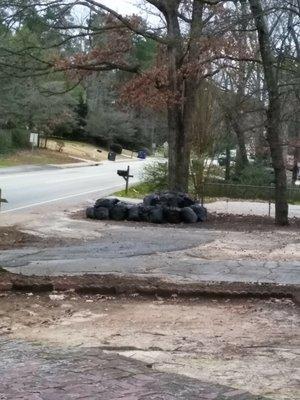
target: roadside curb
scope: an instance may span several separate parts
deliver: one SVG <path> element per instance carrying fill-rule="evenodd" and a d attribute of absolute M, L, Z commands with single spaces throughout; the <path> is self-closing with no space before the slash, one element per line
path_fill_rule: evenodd
<path fill-rule="evenodd" d="M 63 164 L 49 164 L 49 165 L 58 169 L 82 168 L 87 167 L 98 166 L 102 165 L 103 162 L 99 161 L 100 162 L 89 162 L 81 163 Z"/>
<path fill-rule="evenodd" d="M 50 277 L 30 276 L 8 273 L 2 273 L 0 276 L 0 292 L 31 292 L 38 293 L 55 291 L 62 292 L 71 291 L 81 294 L 125 295 L 131 295 L 136 293 L 147 296 L 155 296 L 168 297 L 172 296 L 187 297 L 228 297 L 289 298 L 293 300 L 296 304 L 300 304 L 300 285 L 286 285 L 270 283 L 256 283 L 232 282 L 218 281 L 193 283 L 189 282 L 184 283 L 157 277 L 143 277 L 135 275 L 109 274 L 95 275 L 60 276 Z"/>

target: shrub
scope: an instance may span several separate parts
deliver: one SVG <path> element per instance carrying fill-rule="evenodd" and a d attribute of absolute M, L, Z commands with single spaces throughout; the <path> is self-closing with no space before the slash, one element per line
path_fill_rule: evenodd
<path fill-rule="evenodd" d="M 5 154 L 11 151 L 12 151 L 13 146 L 12 143 L 12 137 L 11 133 L 6 130 L 1 130 L 0 133 L 0 152 L 1 154 Z"/>
<path fill-rule="evenodd" d="M 112 143 L 110 146 L 110 151 L 112 151 L 118 154 L 121 154 L 123 149 L 122 146 L 116 143 Z"/>
<path fill-rule="evenodd" d="M 274 182 L 274 173 L 272 169 L 265 166 L 259 163 L 250 164 L 246 167 L 233 179 L 235 183 L 246 185 L 264 186 L 268 186 Z"/>
<path fill-rule="evenodd" d="M 149 191 L 157 191 L 166 189 L 168 184 L 168 167 L 167 163 L 163 163 L 157 162 L 158 163 L 151 164 L 146 166 L 144 170 L 143 177 L 144 182 L 148 185 L 151 190 Z"/>
<path fill-rule="evenodd" d="M 10 129 L 12 130 L 6 129 L 0 130 L 0 153 L 2 154 L 6 154 L 14 151 L 15 150 L 28 148 L 30 144 L 29 143 L 29 136 L 27 131 L 26 130 L 18 129 L 14 128 L 16 129 Z"/>
<path fill-rule="evenodd" d="M 13 147 L 17 149 L 22 149 L 27 148 L 30 146 L 29 139 L 29 135 L 27 131 L 26 130 L 18 129 L 13 129 L 12 132 L 12 137 Z"/>
<path fill-rule="evenodd" d="M 55 126 L 53 130 L 52 135 L 54 137 L 60 137 L 65 139 L 76 140 L 80 138 L 82 134 L 82 132 L 78 132 L 79 130 L 80 129 L 76 130 L 76 127 L 74 123 L 70 121 L 63 121 Z"/>

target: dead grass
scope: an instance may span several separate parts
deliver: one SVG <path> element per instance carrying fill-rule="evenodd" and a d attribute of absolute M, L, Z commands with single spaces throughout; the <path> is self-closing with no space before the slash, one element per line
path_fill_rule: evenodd
<path fill-rule="evenodd" d="M 107 150 L 104 149 L 92 144 L 74 141 L 63 141 L 64 145 L 62 148 L 62 152 L 69 155 L 87 160 L 96 161 L 102 161 L 107 160 L 108 154 Z M 122 155 L 117 155 L 117 159 L 122 159 L 127 158 L 132 156 L 136 158 L 136 153 L 132 153 L 130 150 L 123 149 Z M 57 150 L 59 146 L 56 140 L 52 139 L 48 139 L 47 143 L 47 147 L 52 150 Z M 101 150 L 101 153 L 100 153 L 96 150 Z"/>
<path fill-rule="evenodd" d="M 66 154 L 60 153 L 52 150 L 40 149 L 36 149 L 33 151 L 29 150 L 23 151 L 18 152 L 11 155 L 4 156 L 0 156 L 0 167 L 9 167 L 21 165 L 38 165 L 57 164 L 61 164 L 79 162 L 75 159 Z"/>

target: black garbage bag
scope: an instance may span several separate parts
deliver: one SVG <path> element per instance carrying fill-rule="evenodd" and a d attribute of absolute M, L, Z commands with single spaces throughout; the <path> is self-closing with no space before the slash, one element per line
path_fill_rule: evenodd
<path fill-rule="evenodd" d="M 177 193 L 173 192 L 162 192 L 160 195 L 160 204 L 165 207 L 172 207 L 174 208 L 178 206 L 177 201 Z"/>
<path fill-rule="evenodd" d="M 178 207 L 181 208 L 190 207 L 190 206 L 195 204 L 195 201 L 190 198 L 186 193 L 178 193 L 177 200 Z"/>
<path fill-rule="evenodd" d="M 164 212 L 162 207 L 160 206 L 154 206 L 156 207 L 152 207 L 149 211 L 149 222 L 154 223 L 163 223 L 164 221 Z"/>
<path fill-rule="evenodd" d="M 139 211 L 140 221 L 145 222 L 149 222 L 150 209 L 151 211 L 152 207 L 150 206 L 140 205 L 139 207 Z"/>
<path fill-rule="evenodd" d="M 160 202 L 157 204 L 160 204 L 166 207 L 177 208 L 181 208 L 188 207 L 196 203 L 195 202 L 195 201 L 189 197 L 186 193 L 181 192 L 177 192 L 169 191 L 168 192 L 164 192 L 160 194 Z"/>
<path fill-rule="evenodd" d="M 181 210 L 178 208 L 173 208 L 165 207 L 164 210 L 164 217 L 165 219 L 168 223 L 177 224 L 181 222 L 182 222 L 181 217 Z"/>
<path fill-rule="evenodd" d="M 105 220 L 109 219 L 109 209 L 104 207 L 96 207 L 98 208 L 94 208 L 94 217 L 98 220 Z"/>
<path fill-rule="evenodd" d="M 140 209 L 139 205 L 134 205 L 128 209 L 128 214 L 127 219 L 130 221 L 134 221 L 139 222 L 140 220 Z"/>
<path fill-rule="evenodd" d="M 89 218 L 93 219 L 95 218 L 94 207 L 88 207 L 86 210 L 86 217 Z"/>
<path fill-rule="evenodd" d="M 121 221 L 127 219 L 128 213 L 128 206 L 126 203 L 120 202 L 113 207 L 109 210 L 109 214 L 110 218 L 117 221 Z"/>
<path fill-rule="evenodd" d="M 198 221 L 198 217 L 196 213 L 195 213 L 191 207 L 185 207 L 181 209 L 181 217 L 183 222 L 188 223 L 195 223 Z"/>
<path fill-rule="evenodd" d="M 147 206 L 155 206 L 159 204 L 160 204 L 160 196 L 157 194 L 151 194 L 149 195 L 144 197 L 143 202 L 144 205 Z"/>
<path fill-rule="evenodd" d="M 102 207 L 108 208 L 109 210 L 113 207 L 120 202 L 119 199 L 115 198 L 100 198 L 102 199 L 98 199 L 95 204 L 95 208 Z"/>
<path fill-rule="evenodd" d="M 196 205 L 192 205 L 191 208 L 196 214 L 199 222 L 203 222 L 207 221 L 207 209 L 201 205 L 199 204 L 194 204 Z"/>

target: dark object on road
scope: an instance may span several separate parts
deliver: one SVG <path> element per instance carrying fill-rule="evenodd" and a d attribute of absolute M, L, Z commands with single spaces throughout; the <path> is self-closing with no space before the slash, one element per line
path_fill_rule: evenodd
<path fill-rule="evenodd" d="M 147 155 L 147 153 L 145 151 L 141 150 L 140 152 L 139 150 L 137 157 L 140 159 L 146 159 Z"/>
<path fill-rule="evenodd" d="M 195 213 L 191 207 L 185 207 L 181 209 L 181 217 L 183 222 L 188 223 L 195 223 L 198 221 L 198 217 L 196 213 Z"/>
<path fill-rule="evenodd" d="M 109 218 L 118 221 L 126 220 L 139 222 L 162 223 L 166 222 L 176 224 L 183 222 L 190 223 L 203 222 L 207 220 L 207 210 L 202 206 L 184 193 L 167 192 L 156 193 L 146 196 L 141 204 L 136 205 L 122 202 L 115 198 L 108 198 L 98 199 L 93 208 L 89 207 L 86 211 L 87 218 L 105 219 Z"/>
<path fill-rule="evenodd" d="M 109 209 L 104 207 L 96 207 L 94 211 L 94 215 L 95 219 L 100 220 L 108 220 L 109 218 Z"/>
<path fill-rule="evenodd" d="M 111 150 L 108 154 L 108 160 L 111 161 L 115 161 L 116 159 L 116 153 L 112 151 Z"/>

